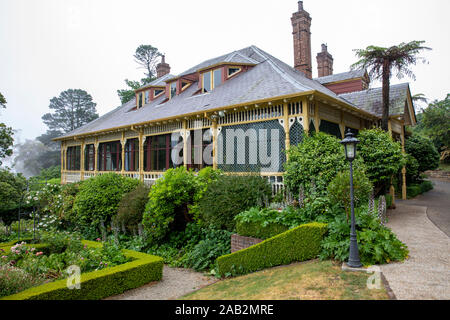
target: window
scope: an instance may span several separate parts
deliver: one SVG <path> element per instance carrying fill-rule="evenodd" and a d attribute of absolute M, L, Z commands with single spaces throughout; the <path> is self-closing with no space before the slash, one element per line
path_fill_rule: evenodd
<path fill-rule="evenodd" d="M 143 105 L 143 100 L 142 93 L 138 93 L 137 96 L 138 99 L 137 108 L 141 108 Z"/>
<path fill-rule="evenodd" d="M 228 77 L 230 77 L 234 75 L 242 70 L 240 67 L 229 67 L 228 70 Z"/>
<path fill-rule="evenodd" d="M 221 68 L 213 71 L 214 87 L 215 88 L 221 84 L 222 82 L 222 68 Z"/>
<path fill-rule="evenodd" d="M 98 171 L 121 171 L 121 145 L 120 141 L 115 141 L 113 142 L 102 143 L 99 145 L 98 156 Z"/>
<path fill-rule="evenodd" d="M 171 134 L 167 134 L 165 135 L 151 136 L 146 139 L 144 146 L 144 171 L 164 171 L 170 168 L 174 167 L 171 156 L 171 150 L 176 146 L 171 144 Z"/>
<path fill-rule="evenodd" d="M 190 131 L 188 143 L 188 162 L 187 167 L 196 170 L 200 170 L 207 166 L 211 166 L 212 158 L 212 136 L 211 131 L 208 127 L 207 129 Z M 205 150 L 208 146 L 210 149 L 211 153 L 205 156 Z M 199 134 L 202 136 L 197 136 Z"/>
<path fill-rule="evenodd" d="M 138 171 L 139 169 L 139 139 L 128 139 L 125 145 L 125 171 Z"/>
<path fill-rule="evenodd" d="M 176 94 L 176 88 L 177 82 L 174 82 L 170 84 L 170 99 L 174 97 Z"/>
<path fill-rule="evenodd" d="M 203 84 L 202 92 L 204 93 L 209 92 L 213 89 L 218 86 L 222 83 L 222 68 L 220 68 L 213 71 L 209 71 L 202 74 Z"/>
<path fill-rule="evenodd" d="M 81 166 L 80 157 L 81 159 L 81 148 L 82 147 L 78 146 L 67 147 L 67 158 L 66 169 L 72 171 L 79 171 Z"/>
<path fill-rule="evenodd" d="M 150 91 L 148 90 L 146 91 L 145 92 L 145 104 L 148 104 L 150 101 Z"/>
<path fill-rule="evenodd" d="M 163 92 L 164 94 L 164 90 L 162 89 L 154 89 L 154 98 L 155 98 L 162 94 Z"/>
<path fill-rule="evenodd" d="M 181 91 L 183 91 L 188 88 L 191 84 L 191 83 L 186 81 L 182 81 L 181 84 Z"/>
<path fill-rule="evenodd" d="M 204 93 L 209 92 L 212 90 L 211 77 L 211 71 L 205 73 L 204 72 L 202 76 L 203 78 L 202 82 L 203 84 L 203 91 Z"/>
<path fill-rule="evenodd" d="M 83 168 L 87 171 L 94 171 L 95 169 L 94 162 L 95 164 L 95 146 L 92 144 L 88 145 L 86 145 L 85 150 L 85 168 Z"/>

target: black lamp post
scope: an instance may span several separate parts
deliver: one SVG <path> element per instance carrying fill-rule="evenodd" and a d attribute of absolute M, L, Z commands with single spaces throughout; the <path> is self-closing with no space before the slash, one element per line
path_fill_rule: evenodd
<path fill-rule="evenodd" d="M 352 133 L 350 128 L 341 142 L 344 146 L 345 150 L 345 155 L 350 164 L 350 187 L 351 209 L 351 221 L 350 244 L 348 266 L 354 268 L 358 268 L 362 266 L 359 257 L 355 224 L 354 208 L 353 175 L 352 161 L 355 159 L 356 153 L 356 146 L 359 142 Z"/>

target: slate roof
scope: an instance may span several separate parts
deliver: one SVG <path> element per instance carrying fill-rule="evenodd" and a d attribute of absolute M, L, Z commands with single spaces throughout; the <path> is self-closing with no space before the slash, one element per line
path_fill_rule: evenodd
<path fill-rule="evenodd" d="M 175 77 L 175 76 L 171 74 L 167 74 L 163 76 L 159 78 L 158 78 L 146 85 L 142 86 L 137 90 L 139 90 L 154 86 L 165 86 L 166 84 L 166 80 L 170 79 L 171 78 Z"/>
<path fill-rule="evenodd" d="M 253 68 L 235 76 L 232 80 L 224 82 L 209 93 L 193 95 L 198 89 L 198 82 L 194 83 L 183 92 L 162 104 L 166 98 L 164 95 L 136 110 L 132 110 L 136 104 L 134 99 L 91 122 L 58 138 L 67 138 L 72 136 L 136 124 L 171 117 L 181 116 L 192 113 L 201 112 L 213 109 L 265 99 L 315 90 L 351 105 L 350 103 L 316 81 L 308 78 L 304 74 L 260 49 L 255 46 L 251 46 L 201 63 L 180 74 L 180 76 L 196 72 L 200 69 L 222 62 L 248 61 L 255 64 Z"/>
<path fill-rule="evenodd" d="M 338 95 L 342 98 L 355 105 L 359 108 L 366 111 L 371 112 L 375 114 L 379 117 L 382 117 L 382 88 L 374 88 L 362 91 L 361 91 L 342 94 Z M 407 98 L 409 87 L 409 83 L 402 83 L 404 84 L 392 85 L 390 87 L 390 106 L 389 115 L 400 115 L 404 113 L 405 109 L 405 105 Z"/>
<path fill-rule="evenodd" d="M 359 69 L 361 70 L 354 70 L 337 74 L 335 74 L 323 77 L 313 79 L 315 80 L 322 84 L 332 83 L 335 82 L 353 79 L 365 77 L 364 76 L 366 72 L 367 71 Z"/>

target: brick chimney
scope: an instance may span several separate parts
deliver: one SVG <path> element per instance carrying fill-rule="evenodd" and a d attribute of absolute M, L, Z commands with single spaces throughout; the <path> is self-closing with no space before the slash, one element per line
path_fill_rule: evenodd
<path fill-rule="evenodd" d="M 318 73 L 318 77 L 322 77 L 330 75 L 334 74 L 333 73 L 333 58 L 331 54 L 327 51 L 327 46 L 326 44 L 322 44 L 322 51 L 317 54 Z"/>
<path fill-rule="evenodd" d="M 162 59 L 160 63 L 156 66 L 157 78 L 159 78 L 165 75 L 170 73 L 170 65 L 165 62 L 165 55 L 162 55 Z"/>
<path fill-rule="evenodd" d="M 308 12 L 303 9 L 303 1 L 298 1 L 298 12 L 293 13 L 291 19 L 293 30 L 294 54 L 294 68 L 304 73 L 306 77 L 312 79 L 312 64 L 311 41 L 311 31 L 310 33 L 311 20 L 312 20 Z"/>

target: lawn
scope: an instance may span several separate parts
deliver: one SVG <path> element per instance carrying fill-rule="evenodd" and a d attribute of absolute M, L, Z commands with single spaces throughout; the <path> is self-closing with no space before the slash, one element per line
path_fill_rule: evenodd
<path fill-rule="evenodd" d="M 446 163 L 440 162 L 439 167 L 440 170 L 445 171 L 450 171 L 450 163 Z"/>
<path fill-rule="evenodd" d="M 369 290 L 366 285 L 367 279 L 372 274 L 359 272 L 345 272 L 341 270 L 341 265 L 328 261 L 313 260 L 306 262 L 296 263 L 286 266 L 277 267 L 238 277 L 223 280 L 182 297 L 181 299 L 192 300 L 361 300 L 380 300 L 389 299 L 385 288 Z"/>

